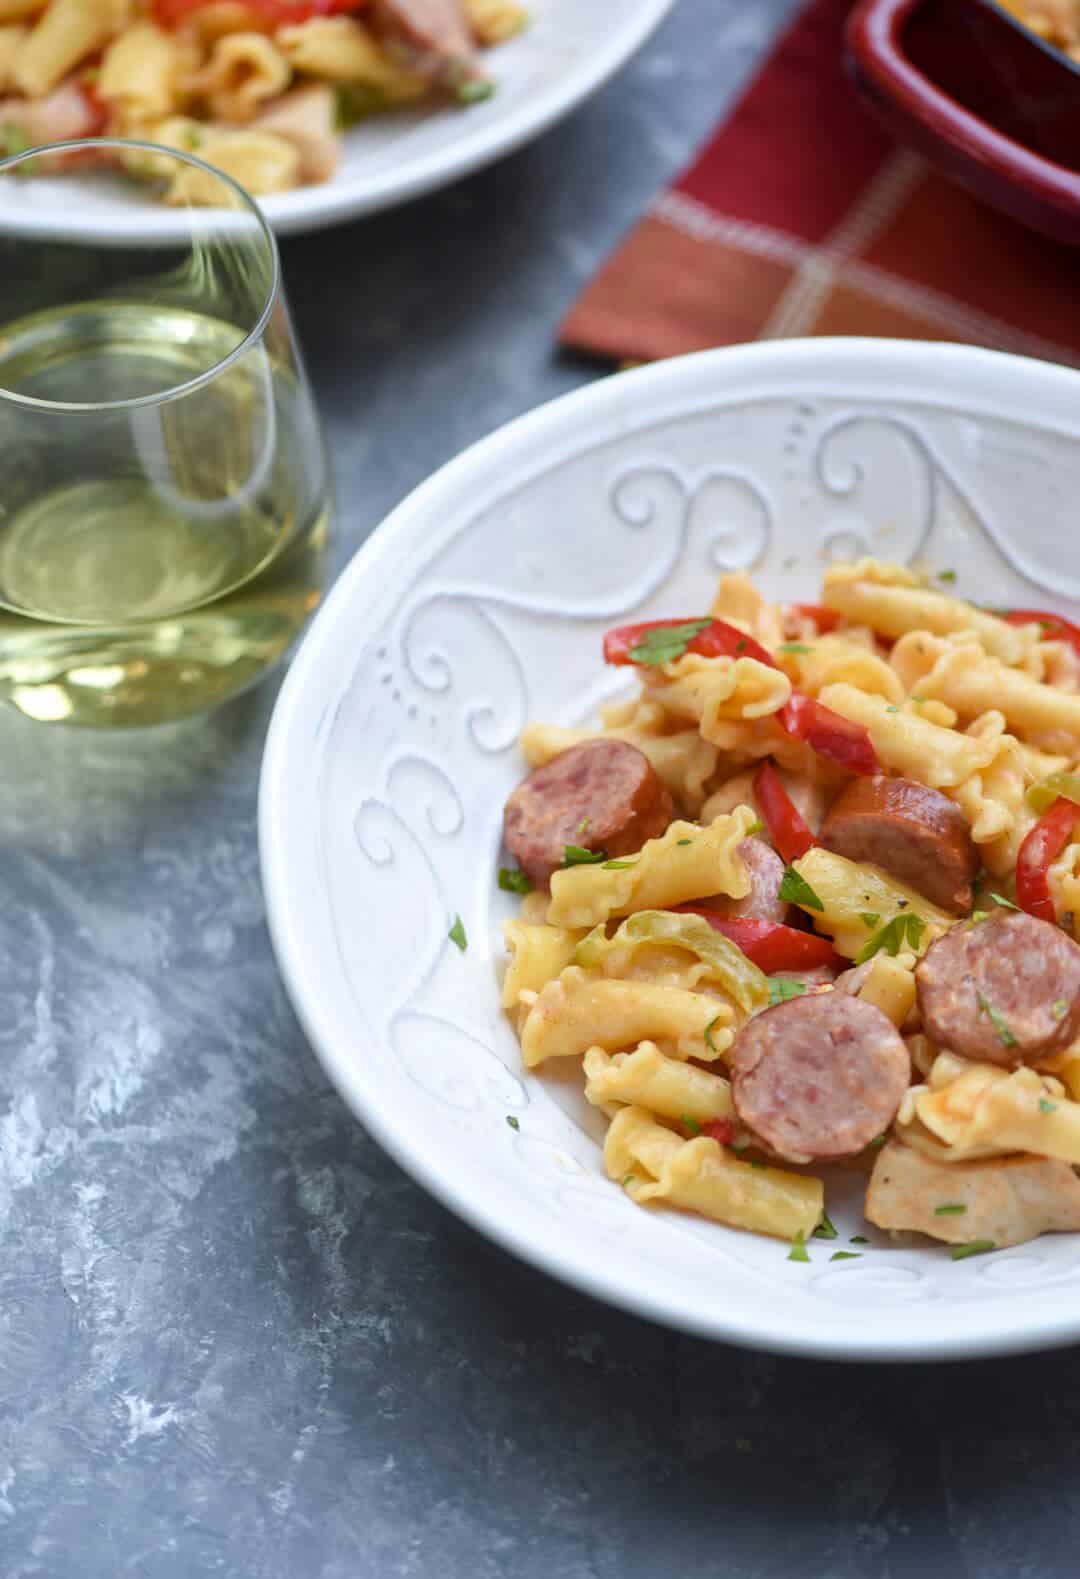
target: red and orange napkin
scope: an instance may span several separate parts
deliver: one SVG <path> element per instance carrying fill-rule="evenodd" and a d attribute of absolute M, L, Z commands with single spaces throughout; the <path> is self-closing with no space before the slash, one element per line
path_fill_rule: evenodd
<path fill-rule="evenodd" d="M 734 342 L 806 335 L 874 335 L 967 342 L 1080 365 L 1080 251 L 1046 240 L 984 206 L 893 142 L 861 105 L 844 71 L 842 33 L 852 0 L 810 0 L 780 40 L 761 72 L 691 166 L 659 198 L 586 290 L 563 323 L 560 338 L 566 346 L 617 359 L 652 360 Z"/>

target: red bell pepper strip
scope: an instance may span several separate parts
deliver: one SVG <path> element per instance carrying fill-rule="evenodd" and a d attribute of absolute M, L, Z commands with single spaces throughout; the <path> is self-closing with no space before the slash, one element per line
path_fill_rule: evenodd
<path fill-rule="evenodd" d="M 246 23 L 252 30 L 265 31 L 287 24 L 296 25 L 315 18 L 324 17 L 360 10 L 367 4 L 367 0 L 240 0 L 241 7 L 247 14 Z M 216 0 L 153 0 L 154 19 L 164 28 L 175 28 L 193 13 Z"/>
<path fill-rule="evenodd" d="M 1032 827 L 1021 844 L 1016 863 L 1016 897 L 1021 909 L 1038 918 L 1055 924 L 1057 919 L 1048 879 L 1049 866 L 1061 853 L 1071 838 L 1073 827 L 1080 814 L 1080 810 L 1074 802 L 1061 797 Z"/>
<path fill-rule="evenodd" d="M 712 927 L 733 942 L 751 961 L 767 974 L 783 971 L 809 970 L 824 966 L 840 970 L 845 968 L 847 963 L 835 950 L 829 939 L 782 924 L 748 917 L 728 917 L 705 907 L 687 903 L 670 907 L 676 911 L 703 916 Z"/>
<path fill-rule="evenodd" d="M 753 779 L 753 794 L 758 810 L 766 825 L 773 844 L 787 865 L 804 856 L 815 843 L 812 832 L 787 793 L 772 761 L 764 760 Z"/>
<path fill-rule="evenodd" d="M 1044 611 L 1020 610 L 1008 610 L 1000 612 L 1000 617 L 1010 624 L 1017 625 L 1037 623 L 1042 626 L 1044 639 L 1066 641 L 1080 656 L 1080 627 L 1059 615 Z"/>
<path fill-rule="evenodd" d="M 880 764 L 866 727 L 849 720 L 812 698 L 795 691 L 778 715 L 779 723 L 789 734 L 805 742 L 818 754 L 831 760 L 848 771 L 860 775 L 872 775 L 880 772 Z"/>
<path fill-rule="evenodd" d="M 687 641 L 681 651 L 705 657 L 751 657 L 770 667 L 779 667 L 767 650 L 751 636 L 725 621 L 713 619 Z M 632 656 L 651 632 L 673 630 L 697 622 L 691 617 L 686 619 L 670 619 L 646 622 L 616 628 L 605 634 L 603 645 L 604 661 L 610 664 L 621 665 L 643 662 L 643 658 Z"/>
<path fill-rule="evenodd" d="M 813 750 L 856 774 L 875 774 L 880 766 L 866 729 L 799 692 L 795 692 L 776 718 L 788 733 L 810 745 Z M 749 657 L 771 668 L 781 668 L 771 654 L 756 640 L 726 621 L 712 620 L 688 639 L 681 650 L 705 657 Z M 620 627 L 606 633 L 603 645 L 604 660 L 616 666 L 643 662 L 643 655 L 633 656 L 651 632 L 677 629 L 696 622 L 691 619 L 670 619 Z"/>
<path fill-rule="evenodd" d="M 800 616 L 812 620 L 820 634 L 825 634 L 835 629 L 842 619 L 842 615 L 837 611 L 822 605 L 804 602 L 795 602 L 787 605 L 787 609 Z"/>
<path fill-rule="evenodd" d="M 702 1134 L 716 1140 L 722 1145 L 731 1145 L 736 1133 L 735 1121 L 730 1118 L 722 1118 L 707 1121 L 701 1125 Z"/>

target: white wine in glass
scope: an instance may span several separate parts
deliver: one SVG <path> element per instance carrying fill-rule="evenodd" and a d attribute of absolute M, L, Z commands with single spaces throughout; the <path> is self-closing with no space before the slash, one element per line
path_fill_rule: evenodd
<path fill-rule="evenodd" d="M 253 203 L 225 177 L 206 172 L 198 191 L 212 181 L 215 206 L 173 210 L 169 245 L 144 250 L 92 244 L 49 235 L 0 238 L 0 696 L 34 719 L 74 723 L 139 724 L 171 720 L 225 700 L 253 683 L 287 650 L 321 596 L 330 505 L 326 453 L 283 301 L 275 242 Z M 0 180 L 43 183 L 54 177 L 57 155 L 29 153 L 0 165 Z M 172 167 L 198 164 L 187 155 L 143 148 L 165 181 L 178 186 Z M 117 159 L 130 158 L 132 144 L 114 143 Z"/>

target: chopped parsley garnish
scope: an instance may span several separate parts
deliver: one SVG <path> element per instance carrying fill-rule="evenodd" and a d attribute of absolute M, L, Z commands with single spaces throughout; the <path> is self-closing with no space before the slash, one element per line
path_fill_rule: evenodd
<path fill-rule="evenodd" d="M 603 862 L 603 870 L 621 870 L 630 868 L 637 864 L 637 857 L 632 858 L 609 860 Z"/>
<path fill-rule="evenodd" d="M 825 907 L 823 902 L 808 883 L 791 864 L 785 867 L 779 891 L 779 899 L 799 906 L 823 912 Z"/>
<path fill-rule="evenodd" d="M 896 957 L 905 944 L 914 950 L 918 948 L 926 925 L 925 920 L 914 912 L 898 914 L 871 937 L 855 957 L 855 965 L 861 965 L 882 951 L 892 957 Z"/>
<path fill-rule="evenodd" d="M 719 1052 L 713 1040 L 712 1033 L 715 1026 L 720 1022 L 721 1016 L 718 1015 L 706 1025 L 703 1033 L 705 1044 L 715 1056 L 719 1056 Z"/>
<path fill-rule="evenodd" d="M 472 78 L 465 80 L 459 81 L 455 89 L 455 97 L 460 104 L 474 104 L 488 99 L 493 95 L 495 90 L 494 85 L 491 81 L 483 78 Z"/>
<path fill-rule="evenodd" d="M 677 841 L 677 845 L 681 847 L 690 845 L 693 841 L 689 838 L 685 838 Z"/>
<path fill-rule="evenodd" d="M 969 929 L 974 926 L 987 919 L 990 913 L 981 909 L 974 911 L 966 924 Z"/>
<path fill-rule="evenodd" d="M 838 1232 L 826 1213 L 823 1210 L 821 1220 L 813 1232 L 813 1236 L 829 1240 L 838 1239 Z"/>
<path fill-rule="evenodd" d="M 746 830 L 746 836 L 750 836 L 755 835 L 763 831 L 765 824 L 761 818 L 757 818 Z"/>
<path fill-rule="evenodd" d="M 1068 1006 L 1065 1000 L 1058 998 L 1052 1005 L 1052 1012 L 1055 1018 L 1060 1020 L 1067 1014 Z"/>
<path fill-rule="evenodd" d="M 743 639 L 737 642 L 734 650 L 736 655 L 739 655 L 746 651 L 748 645 L 745 639 Z"/>
<path fill-rule="evenodd" d="M 779 976 L 768 977 L 769 989 L 769 1006 L 773 1007 L 805 993 L 807 988 L 804 983 L 790 980 Z"/>
<path fill-rule="evenodd" d="M 830 1257 L 830 1261 L 835 1261 L 860 1258 L 860 1253 L 840 1250 L 833 1253 Z"/>
<path fill-rule="evenodd" d="M 869 929 L 876 927 L 880 921 L 880 914 L 876 912 L 863 912 L 860 916 L 862 923 Z"/>
<path fill-rule="evenodd" d="M 923 696 L 917 694 L 913 694 L 910 699 L 913 702 L 919 705 L 923 705 L 926 700 Z"/>
<path fill-rule="evenodd" d="M 634 1179 L 635 1177 L 634 1173 L 629 1173 L 623 1177 L 622 1184 L 625 1189 Z"/>
<path fill-rule="evenodd" d="M 996 1244 L 993 1240 L 984 1239 L 980 1240 L 974 1240 L 967 1243 L 953 1246 L 950 1251 L 951 1260 L 958 1261 L 976 1255 L 992 1251 L 996 1248 Z"/>
<path fill-rule="evenodd" d="M 778 651 L 797 655 L 809 653 L 813 650 L 812 646 L 796 641 L 791 641 L 780 644 Z"/>
<path fill-rule="evenodd" d="M 850 1242 L 856 1244 L 867 1244 L 868 1240 L 865 1236 L 859 1235 L 851 1236 Z"/>
<path fill-rule="evenodd" d="M 957 1202 L 948 1202 L 937 1206 L 934 1210 L 935 1215 L 944 1216 L 961 1215 L 965 1213 L 967 1209 L 966 1204 Z"/>
<path fill-rule="evenodd" d="M 644 632 L 639 642 L 627 653 L 632 662 L 645 666 L 660 666 L 680 658 L 686 651 L 691 641 L 713 622 L 707 617 L 677 625 L 662 627 Z"/>
<path fill-rule="evenodd" d="M 0 156 L 11 157 L 24 153 L 31 147 L 30 139 L 22 128 L 13 123 L 5 123 L 0 128 Z"/>
<path fill-rule="evenodd" d="M 685 1128 L 695 1135 L 699 1135 L 703 1132 L 701 1125 L 689 1115 L 684 1113 L 681 1117 L 680 1121 Z"/>
<path fill-rule="evenodd" d="M 981 991 L 977 990 L 976 995 L 980 1009 L 988 1015 L 993 1025 L 999 1041 L 1004 1047 L 1009 1048 L 1016 1046 L 1017 1039 L 1002 1015 L 990 1002 Z"/>
<path fill-rule="evenodd" d="M 1038 1106 L 1040 1111 L 1044 1113 L 1051 1113 L 1057 1111 L 1057 1104 L 1045 1098 L 1040 1098 Z"/>
<path fill-rule="evenodd" d="M 467 937 L 464 925 L 461 919 L 460 915 L 456 915 L 453 924 L 448 933 L 448 938 L 464 953 L 467 948 Z"/>
<path fill-rule="evenodd" d="M 335 99 L 335 122 L 338 129 L 344 129 L 373 114 L 386 110 L 388 103 L 386 92 L 372 85 L 357 83 L 343 83 L 336 86 Z"/>
<path fill-rule="evenodd" d="M 937 573 L 937 578 L 940 582 L 951 585 L 955 583 L 957 578 L 957 574 L 955 570 L 947 569 Z"/>
<path fill-rule="evenodd" d="M 1021 907 L 1016 904 L 1009 898 L 996 892 L 991 892 L 989 897 L 994 904 L 1000 907 L 1019 912 Z"/>
<path fill-rule="evenodd" d="M 515 868 L 500 867 L 498 871 L 498 887 L 502 891 L 525 895 L 533 891 L 534 885 L 525 873 L 519 869 Z"/>
<path fill-rule="evenodd" d="M 755 1169 L 762 1170 L 766 1169 L 769 1165 L 765 1162 L 758 1159 L 751 1159 L 749 1166 Z"/>
<path fill-rule="evenodd" d="M 520 1123 L 516 1116 L 512 1115 L 506 1115 L 506 1122 L 509 1127 L 516 1131 L 520 1131 Z"/>
<path fill-rule="evenodd" d="M 898 713 L 900 710 L 899 706 L 895 704 L 888 704 L 884 710 L 888 713 Z"/>
<path fill-rule="evenodd" d="M 564 869 L 579 865 L 597 864 L 606 861 L 606 852 L 602 850 L 593 851 L 575 844 L 565 844 L 562 866 Z"/>
<path fill-rule="evenodd" d="M 873 1148 L 878 1148 L 882 1147 L 886 1144 L 887 1138 L 887 1134 L 882 1134 L 871 1140 L 868 1144 L 868 1149 Z"/>
<path fill-rule="evenodd" d="M 799 1262 L 809 1262 L 811 1259 L 807 1251 L 803 1234 L 801 1230 L 795 1235 L 791 1245 L 787 1259 Z"/>
<path fill-rule="evenodd" d="M 575 831 L 578 837 L 582 837 L 586 835 L 590 824 L 590 817 L 584 816 Z"/>

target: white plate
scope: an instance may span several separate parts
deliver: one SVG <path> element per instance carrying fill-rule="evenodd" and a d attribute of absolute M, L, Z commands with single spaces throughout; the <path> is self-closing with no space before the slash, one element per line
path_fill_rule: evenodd
<path fill-rule="evenodd" d="M 507 1248 L 590 1293 L 697 1334 L 813 1356 L 932 1359 L 1036 1348 L 1080 1337 L 1080 1236 L 1055 1236 L 993 1255 L 952 1263 L 945 1248 L 893 1249 L 861 1222 L 853 1177 L 830 1181 L 828 1202 L 843 1237 L 865 1232 L 873 1241 L 860 1259 L 830 1265 L 831 1244 L 813 1241 L 811 1266 L 787 1261 L 785 1245 L 677 1215 L 636 1209 L 602 1173 L 599 1122 L 580 1096 L 580 1073 L 527 1076 L 499 1005 L 500 925 L 515 903 L 496 889 L 502 801 L 524 772 L 514 741 L 527 718 L 578 723 L 623 681 L 600 664 L 600 634 L 609 624 L 703 609 L 721 568 L 750 568 L 773 597 L 814 597 L 824 558 L 867 552 L 957 569 L 959 589 L 985 602 L 1075 610 L 1080 596 L 1080 375 L 1049 365 L 960 347 L 838 340 L 777 343 L 707 353 L 604 380 L 521 419 L 459 457 L 404 501 L 342 575 L 291 668 L 273 718 L 261 781 L 260 840 L 270 925 L 287 986 L 318 1055 L 356 1114 L 405 1169 L 454 1211 Z M 464 956 L 446 937 L 457 912 L 470 940 Z"/>
<path fill-rule="evenodd" d="M 535 0 L 529 29 L 484 55 L 498 88 L 492 98 L 467 109 L 449 107 L 376 117 L 348 130 L 339 171 L 330 182 L 263 199 L 261 204 L 275 232 L 282 236 L 321 228 L 389 207 L 459 179 L 540 134 L 602 86 L 642 44 L 675 0 Z M 134 184 L 113 177 L 83 177 L 4 182 L 0 195 L 0 232 L 118 244 L 159 245 L 182 239 L 176 214 L 148 199 Z"/>

